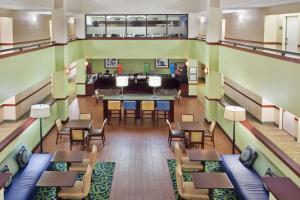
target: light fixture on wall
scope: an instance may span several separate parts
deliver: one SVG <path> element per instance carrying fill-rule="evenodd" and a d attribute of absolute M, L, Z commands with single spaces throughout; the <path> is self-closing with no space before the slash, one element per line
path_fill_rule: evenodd
<path fill-rule="evenodd" d="M 89 66 L 87 65 L 89 64 L 87 60 L 85 63 L 86 66 Z"/>
<path fill-rule="evenodd" d="M 68 21 L 70 24 L 74 24 L 75 20 L 74 17 L 70 17 Z"/>
<path fill-rule="evenodd" d="M 244 108 L 236 106 L 226 106 L 225 109 L 224 114 L 224 118 L 228 120 L 233 121 L 233 127 L 232 146 L 232 153 L 235 154 L 235 124 L 236 122 L 240 122 L 246 120 L 246 112 Z"/>
<path fill-rule="evenodd" d="M 201 18 L 200 16 L 200 24 L 204 24 L 206 22 L 206 18 L 202 16 Z"/>
<path fill-rule="evenodd" d="M 70 70 L 68 69 L 70 68 L 65 68 L 65 75 L 69 75 Z"/>
<path fill-rule="evenodd" d="M 185 64 L 187 66 L 189 66 L 189 62 L 187 60 Z"/>
<path fill-rule="evenodd" d="M 210 68 L 206 67 L 204 69 L 204 74 L 207 75 L 209 74 L 209 69 Z"/>
<path fill-rule="evenodd" d="M 239 14 L 238 18 L 240 23 L 243 22 L 244 17 L 243 14 Z"/>
<path fill-rule="evenodd" d="M 37 16 L 34 14 L 33 13 L 31 18 L 33 22 L 36 22 L 37 20 Z"/>

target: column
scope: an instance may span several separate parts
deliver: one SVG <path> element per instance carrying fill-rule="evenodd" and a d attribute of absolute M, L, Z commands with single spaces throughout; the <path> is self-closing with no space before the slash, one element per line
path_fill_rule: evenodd
<path fill-rule="evenodd" d="M 67 21 L 66 0 L 54 0 L 54 6 L 52 12 L 52 31 L 53 39 L 56 43 L 55 50 L 55 72 L 53 75 L 53 96 L 57 101 L 57 115 L 62 121 L 67 120 L 69 115 L 68 110 L 69 107 L 68 102 L 68 78 L 65 72 L 67 67 L 67 44 L 68 40 L 67 31 Z"/>
<path fill-rule="evenodd" d="M 219 71 L 219 47 L 218 43 L 220 39 L 221 35 L 222 28 L 222 12 L 220 6 L 220 0 L 207 0 L 207 14 L 208 22 L 207 20 L 206 41 L 206 47 L 205 64 L 207 69 L 206 80 L 206 100 L 205 117 L 207 121 L 217 120 L 217 100 L 221 99 L 223 95 L 223 91 L 221 86 L 222 84 L 222 77 Z"/>
<path fill-rule="evenodd" d="M 86 60 L 84 59 L 79 59 L 81 60 L 77 60 L 76 75 L 76 81 L 77 91 L 77 95 L 82 96 L 86 95 L 86 81 L 87 77 L 86 70 L 87 72 L 86 67 L 87 69 Z"/>
<path fill-rule="evenodd" d="M 85 39 L 86 36 L 85 31 L 85 15 L 83 14 L 78 14 L 77 16 L 76 14 L 75 21 L 76 37 L 80 39 Z"/>

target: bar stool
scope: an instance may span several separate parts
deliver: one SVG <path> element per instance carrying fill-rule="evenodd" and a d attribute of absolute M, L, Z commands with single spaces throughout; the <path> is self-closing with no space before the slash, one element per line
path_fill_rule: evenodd
<path fill-rule="evenodd" d="M 156 110 L 155 108 L 156 114 L 156 116 L 157 124 L 159 119 L 169 119 L 170 103 L 169 101 L 156 101 Z M 160 118 L 158 117 L 163 116 Z"/>
<path fill-rule="evenodd" d="M 155 106 L 154 101 L 141 101 L 141 121 L 143 124 L 143 120 L 145 116 L 151 116 L 152 120 L 153 123 L 155 120 Z"/>
<path fill-rule="evenodd" d="M 119 123 L 120 125 L 121 117 L 121 101 L 108 101 L 108 125 L 112 117 L 113 118 L 117 118 L 119 119 Z"/>
<path fill-rule="evenodd" d="M 124 117 L 124 123 L 126 122 L 126 118 L 130 118 L 134 118 L 135 120 L 135 124 L 136 122 L 136 113 L 137 105 L 136 101 L 123 101 Z M 130 116 L 128 117 L 128 115 L 132 115 L 134 116 Z"/>

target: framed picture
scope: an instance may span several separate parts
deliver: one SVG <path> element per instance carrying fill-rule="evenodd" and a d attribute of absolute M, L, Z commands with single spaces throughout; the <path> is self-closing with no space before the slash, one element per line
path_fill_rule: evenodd
<path fill-rule="evenodd" d="M 118 66 L 118 59 L 107 58 L 105 61 L 105 67 L 108 68 L 117 68 Z"/>
<path fill-rule="evenodd" d="M 156 68 L 168 68 L 168 64 L 169 60 L 167 59 L 156 59 Z"/>

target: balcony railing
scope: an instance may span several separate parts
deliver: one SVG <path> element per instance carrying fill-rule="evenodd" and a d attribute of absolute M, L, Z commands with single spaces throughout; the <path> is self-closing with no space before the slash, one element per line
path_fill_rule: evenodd
<path fill-rule="evenodd" d="M 47 41 L 49 42 L 36 43 L 28 45 L 20 45 L 10 48 L 6 48 L 0 49 L 0 55 L 7 54 L 11 53 L 20 52 L 27 50 L 43 47 L 47 46 L 51 46 L 55 44 L 55 42 L 51 41 Z"/>

